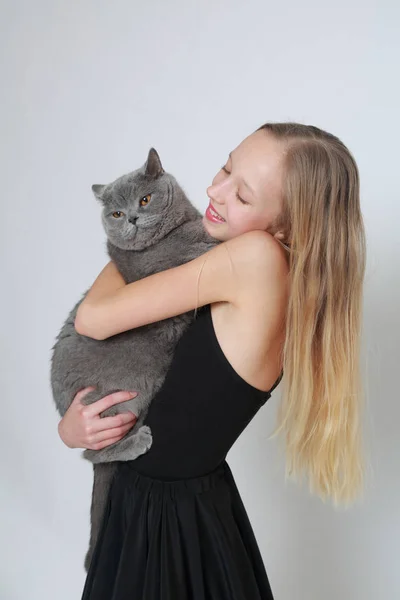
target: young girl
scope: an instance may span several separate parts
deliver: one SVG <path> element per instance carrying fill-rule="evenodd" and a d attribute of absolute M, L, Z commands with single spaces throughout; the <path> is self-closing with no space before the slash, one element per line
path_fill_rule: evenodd
<path fill-rule="evenodd" d="M 121 463 L 111 489 L 101 531 L 86 580 L 82 600 L 271 600 L 273 596 L 254 534 L 225 456 L 237 438 L 268 398 L 285 371 L 277 431 L 285 431 L 287 474 L 308 476 L 311 491 L 338 504 L 353 501 L 361 491 L 363 480 L 361 433 L 362 388 L 359 367 L 362 291 L 365 266 L 365 235 L 360 207 L 358 170 L 352 155 L 338 138 L 315 127 L 291 123 L 268 123 L 259 128 L 234 149 L 206 192 L 210 200 L 203 222 L 208 232 L 223 243 L 188 263 L 127 285 L 111 262 L 104 268 L 81 305 L 74 325 L 79 333 L 101 340 L 127 330 L 198 308 L 196 318 L 180 339 L 164 384 L 151 405 L 145 421 L 153 433 L 153 447 L 134 461 Z M 129 392 L 114 393 L 87 407 L 79 403 L 88 388 L 79 392 L 59 425 L 60 436 L 68 446 L 98 449 L 120 440 L 135 423 L 130 413 L 101 419 L 99 414 L 113 404 L 126 400 Z"/>

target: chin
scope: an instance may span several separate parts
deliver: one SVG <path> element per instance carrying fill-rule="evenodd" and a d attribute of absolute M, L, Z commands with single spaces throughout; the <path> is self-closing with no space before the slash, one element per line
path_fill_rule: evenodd
<path fill-rule="evenodd" d="M 202 220 L 204 228 L 211 237 L 219 241 L 225 241 L 229 238 L 225 235 L 218 234 L 218 227 L 212 227 L 212 226 L 205 215 L 204 215 Z"/>

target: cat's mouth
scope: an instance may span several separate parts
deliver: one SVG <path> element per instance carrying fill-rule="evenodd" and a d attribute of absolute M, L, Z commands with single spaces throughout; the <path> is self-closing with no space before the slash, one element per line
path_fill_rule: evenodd
<path fill-rule="evenodd" d="M 134 225 L 130 231 L 127 235 L 126 239 L 128 240 L 133 239 L 135 238 L 138 232 L 139 228 L 137 225 Z"/>

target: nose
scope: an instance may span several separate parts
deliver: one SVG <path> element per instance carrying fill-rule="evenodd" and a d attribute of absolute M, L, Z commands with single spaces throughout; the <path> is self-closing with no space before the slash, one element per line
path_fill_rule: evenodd
<path fill-rule="evenodd" d="M 130 217 L 128 220 L 131 224 L 136 225 L 136 222 L 138 218 L 137 216 L 133 217 Z"/>
<path fill-rule="evenodd" d="M 210 186 L 209 186 L 206 191 L 208 197 L 216 203 L 221 204 L 221 206 L 224 202 L 223 198 L 223 194 L 221 192 L 220 187 L 218 184 L 214 184 Z"/>

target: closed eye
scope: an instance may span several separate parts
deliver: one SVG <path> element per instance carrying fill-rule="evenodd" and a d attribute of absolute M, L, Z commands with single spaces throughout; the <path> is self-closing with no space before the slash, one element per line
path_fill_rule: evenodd
<path fill-rule="evenodd" d="M 246 205 L 250 203 L 244 200 L 244 199 L 240 197 L 238 193 L 236 191 L 236 196 L 237 198 L 241 203 Z M 223 171 L 227 174 L 229 175 L 230 173 L 226 168 L 225 166 L 222 166 L 221 169 Z"/>

